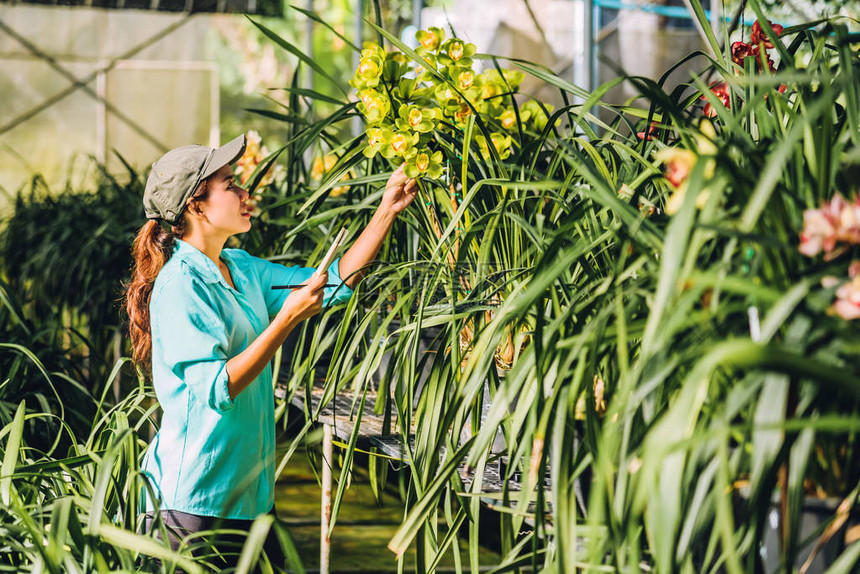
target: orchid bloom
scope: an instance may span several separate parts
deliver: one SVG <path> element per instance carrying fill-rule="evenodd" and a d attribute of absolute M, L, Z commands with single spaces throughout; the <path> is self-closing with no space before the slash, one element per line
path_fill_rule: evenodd
<path fill-rule="evenodd" d="M 361 58 L 356 74 L 365 78 L 375 78 L 379 76 L 381 71 L 378 61 L 373 58 Z"/>
<path fill-rule="evenodd" d="M 489 144 L 493 144 L 492 145 L 501 160 L 507 159 L 512 153 L 512 140 L 511 136 L 496 132 L 491 134 L 489 143 L 483 135 L 477 135 L 476 140 L 482 152 L 485 156 L 490 157 Z"/>
<path fill-rule="evenodd" d="M 472 57 L 476 51 L 475 44 L 467 43 L 457 38 L 453 38 L 443 43 L 439 48 L 437 56 L 439 63 L 445 66 L 468 69 L 472 67 Z"/>
<path fill-rule="evenodd" d="M 472 115 L 472 109 L 467 103 L 463 102 L 460 105 L 458 110 L 454 113 L 454 118 L 457 123 L 462 124 Z"/>
<path fill-rule="evenodd" d="M 733 62 L 740 66 L 743 66 L 745 58 L 752 57 L 758 58 L 759 50 L 759 46 L 754 44 L 752 45 L 741 41 L 737 41 L 732 44 L 731 50 Z"/>
<path fill-rule="evenodd" d="M 714 142 L 716 138 L 716 131 L 711 121 L 703 119 L 699 126 L 699 133 L 695 135 L 696 145 L 695 151 L 679 147 L 669 147 L 661 149 L 655 152 L 654 157 L 664 165 L 664 176 L 675 190 L 667 202 L 665 212 L 671 215 L 677 212 L 682 205 L 685 197 L 690 174 L 701 157 L 705 161 L 703 175 L 706 181 L 713 177 L 716 166 L 715 156 L 718 151 Z M 707 185 L 697 193 L 696 207 L 700 208 L 704 206 L 710 194 Z"/>
<path fill-rule="evenodd" d="M 835 293 L 836 299 L 828 310 L 829 313 L 836 315 L 846 320 L 851 320 L 860 318 L 860 260 L 853 260 L 849 266 L 848 271 L 849 282 L 844 282 L 836 276 L 827 276 L 821 279 L 821 284 L 823 288 L 828 289 L 839 286 Z"/>
<path fill-rule="evenodd" d="M 828 255 L 832 253 L 836 246 L 836 227 L 834 219 L 829 209 L 827 207 L 817 210 L 806 210 L 803 215 L 804 221 L 804 229 L 800 237 L 800 243 L 799 252 L 809 257 L 813 257 L 823 250 Z"/>
<path fill-rule="evenodd" d="M 656 135 L 659 128 L 659 122 L 653 120 L 646 131 L 637 132 L 637 138 L 641 140 L 652 141 L 652 136 Z"/>
<path fill-rule="evenodd" d="M 401 105 L 398 111 L 398 118 L 394 121 L 398 130 L 405 131 L 416 131 L 420 133 L 425 133 L 432 132 L 435 128 L 435 113 L 433 109 L 421 108 L 415 105 Z"/>
<path fill-rule="evenodd" d="M 432 178 L 439 178 L 443 173 L 442 163 L 444 159 L 441 151 L 432 153 L 427 148 L 411 154 L 406 160 L 405 165 L 405 172 L 408 177 L 415 178 L 421 178 L 426 176 Z"/>
<path fill-rule="evenodd" d="M 412 149 L 418 142 L 419 138 L 419 134 L 408 131 L 399 130 L 390 134 L 383 145 L 381 150 L 381 154 L 384 158 L 389 159 L 395 156 L 403 157 L 407 157 L 413 149 Z"/>
<path fill-rule="evenodd" d="M 368 123 L 373 124 L 382 120 L 388 113 L 390 109 L 390 101 L 386 95 L 374 89 L 365 89 L 358 92 L 358 97 L 360 101 L 358 107 L 367 119 Z"/>
<path fill-rule="evenodd" d="M 751 44 L 762 45 L 767 49 L 772 49 L 774 46 L 760 25 L 758 21 L 753 23 L 751 35 Z M 767 21 L 769 26 L 771 26 L 775 36 L 779 36 L 783 31 L 783 26 Z"/>
<path fill-rule="evenodd" d="M 373 158 L 377 153 L 381 152 L 386 143 L 390 140 L 393 134 L 391 130 L 387 128 L 374 127 L 370 127 L 366 130 L 368 146 L 363 151 L 364 155 L 369 158 Z"/>
<path fill-rule="evenodd" d="M 322 156 L 317 156 L 312 164 L 311 173 L 311 178 L 317 181 L 321 180 L 336 164 L 339 158 L 333 154 L 329 153 Z M 330 197 L 336 197 L 343 194 L 347 190 L 347 186 L 337 186 L 332 188 L 329 194 Z M 350 179 L 351 174 L 348 172 L 341 177 L 340 181 L 344 181 Z"/>
<path fill-rule="evenodd" d="M 820 209 L 811 209 L 804 211 L 804 228 L 801 234 L 799 252 L 811 258 L 824 250 L 824 260 L 832 260 L 844 251 L 844 247 L 837 249 L 837 243 L 842 242 L 851 244 L 860 243 L 860 197 L 850 204 L 842 195 L 837 193 L 832 200 L 825 202 Z"/>
<path fill-rule="evenodd" d="M 718 97 L 722 104 L 727 108 L 731 108 L 730 89 L 726 82 L 719 82 L 711 87 L 711 92 Z M 714 117 L 718 114 L 716 110 L 709 101 L 703 106 L 703 112 L 706 117 Z M 704 95 L 701 99 L 707 99 Z"/>
<path fill-rule="evenodd" d="M 419 30 L 416 34 L 416 38 L 424 50 L 431 51 L 435 51 L 438 49 L 441 42 L 446 35 L 442 29 L 435 27 L 431 27 L 427 30 Z"/>
<path fill-rule="evenodd" d="M 855 276 L 848 282 L 840 286 L 836 292 L 836 300 L 830 308 L 831 312 L 846 320 L 851 320 L 860 318 L 860 276 Z"/>
<path fill-rule="evenodd" d="M 486 83 L 482 85 L 481 92 L 481 98 L 485 100 L 496 97 L 501 91 L 497 84 L 491 83 Z"/>
<path fill-rule="evenodd" d="M 375 88 L 379 83 L 383 68 L 383 64 L 386 58 L 386 53 L 384 49 L 379 46 L 374 44 L 369 46 L 361 51 L 360 56 L 359 64 L 356 69 L 354 77 L 349 82 L 350 85 L 360 91 L 370 88 Z"/>
<path fill-rule="evenodd" d="M 466 90 L 472 87 L 475 77 L 475 73 L 471 70 L 465 70 L 458 75 L 458 87 L 462 90 Z"/>
<path fill-rule="evenodd" d="M 450 44 L 448 48 L 448 56 L 455 62 L 462 58 L 465 52 L 465 49 L 462 43 L 458 41 L 455 41 Z"/>
<path fill-rule="evenodd" d="M 246 147 L 242 156 L 237 160 L 234 175 L 238 177 L 240 186 L 249 184 L 250 177 L 257 167 L 270 153 L 262 142 L 261 136 L 255 130 L 251 130 L 246 133 Z M 262 212 L 260 205 L 262 198 L 259 190 L 271 184 L 284 168 L 272 165 L 258 182 L 256 190 L 246 201 L 250 215 L 258 218 Z"/>
<path fill-rule="evenodd" d="M 515 111 L 511 108 L 508 108 L 497 118 L 503 128 L 510 130 L 516 129 L 517 125 L 517 119 Z"/>
<path fill-rule="evenodd" d="M 687 180 L 691 171 L 697 160 L 697 154 L 693 151 L 681 148 L 668 148 L 656 152 L 655 157 L 664 163 L 665 169 L 664 175 L 671 185 L 678 190 Z"/>
<path fill-rule="evenodd" d="M 547 114 L 552 112 L 554 108 L 551 104 L 546 104 L 542 107 L 538 101 L 534 100 L 528 100 L 520 109 L 522 115 L 528 117 L 537 130 L 543 130 L 548 122 L 549 118 Z"/>
<path fill-rule="evenodd" d="M 731 52 L 733 62 L 743 67 L 745 58 L 750 57 L 755 58 L 757 71 L 762 71 L 761 49 L 764 50 L 765 63 L 771 72 L 775 72 L 775 66 L 767 50 L 774 48 L 774 44 L 770 41 L 762 28 L 756 20 L 752 27 L 751 38 L 749 43 L 740 41 L 732 43 Z M 783 26 L 769 22 L 768 23 L 778 37 L 783 31 Z M 780 92 L 785 90 L 781 87 Z"/>
<path fill-rule="evenodd" d="M 749 44 L 742 42 L 734 42 L 732 45 L 732 58 L 733 62 L 740 66 L 744 66 L 744 60 L 748 57 L 754 57 L 756 69 L 760 72 L 763 70 L 760 54 L 762 53 L 758 44 Z M 771 73 L 776 71 L 774 63 L 766 49 L 764 52 L 766 65 Z"/>

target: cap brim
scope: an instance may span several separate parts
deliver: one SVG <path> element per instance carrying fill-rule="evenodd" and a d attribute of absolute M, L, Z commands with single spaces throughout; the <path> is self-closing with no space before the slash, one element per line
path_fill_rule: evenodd
<path fill-rule="evenodd" d="M 200 177 L 201 181 L 210 176 L 226 165 L 230 165 L 239 159 L 243 154 L 246 148 L 246 137 L 244 133 L 214 151 Z"/>

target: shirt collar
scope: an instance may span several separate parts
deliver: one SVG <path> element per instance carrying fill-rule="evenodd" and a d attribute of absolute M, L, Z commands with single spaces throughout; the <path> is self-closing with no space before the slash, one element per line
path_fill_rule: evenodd
<path fill-rule="evenodd" d="M 188 265 L 192 269 L 207 283 L 214 283 L 221 282 L 227 284 L 216 264 L 208 257 L 192 245 L 179 239 L 176 239 L 176 246 L 173 257 L 177 257 Z"/>

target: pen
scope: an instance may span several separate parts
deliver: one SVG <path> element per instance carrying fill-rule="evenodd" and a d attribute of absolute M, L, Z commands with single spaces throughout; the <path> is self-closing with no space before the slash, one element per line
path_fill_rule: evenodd
<path fill-rule="evenodd" d="M 336 237 L 333 243 L 315 272 L 314 275 L 320 273 L 319 269 L 327 269 L 331 263 L 337 250 L 339 249 L 345 240 L 348 233 L 346 228 L 342 228 Z M 277 285 L 270 287 L 273 289 L 294 289 L 303 287 L 303 284 L 292 284 L 290 285 Z M 341 284 L 327 284 L 323 287 L 339 287 Z"/>
<path fill-rule="evenodd" d="M 289 285 L 275 285 L 270 288 L 274 289 L 294 289 L 301 288 L 305 286 L 304 284 L 293 284 Z M 340 284 L 327 284 L 322 287 L 338 287 Z"/>

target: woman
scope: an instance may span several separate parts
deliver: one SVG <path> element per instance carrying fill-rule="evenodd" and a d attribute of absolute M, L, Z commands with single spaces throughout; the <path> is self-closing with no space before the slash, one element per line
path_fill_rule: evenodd
<path fill-rule="evenodd" d="M 154 163 L 146 185 L 143 202 L 148 220 L 133 242 L 134 273 L 125 293 L 134 361 L 150 374 L 163 414 L 161 427 L 145 455 L 143 466 L 156 498 L 146 497 L 148 523 L 157 508 L 165 524 L 184 535 L 218 526 L 245 530 L 258 515 L 273 512 L 275 456 L 274 407 L 270 361 L 292 329 L 321 310 L 323 304 L 348 300 L 365 267 L 375 258 L 397 215 L 413 201 L 417 188 L 399 168 L 388 180 L 380 206 L 353 246 L 326 270 L 315 276 L 314 269 L 282 266 L 253 257 L 241 250 L 223 248 L 228 238 L 251 229 L 247 191 L 235 184 L 230 166 L 244 153 L 244 135 L 218 149 L 188 145 L 168 152 Z M 273 290 L 278 284 L 304 284 L 295 290 Z M 171 543 L 178 546 L 178 539 L 171 534 Z"/>

